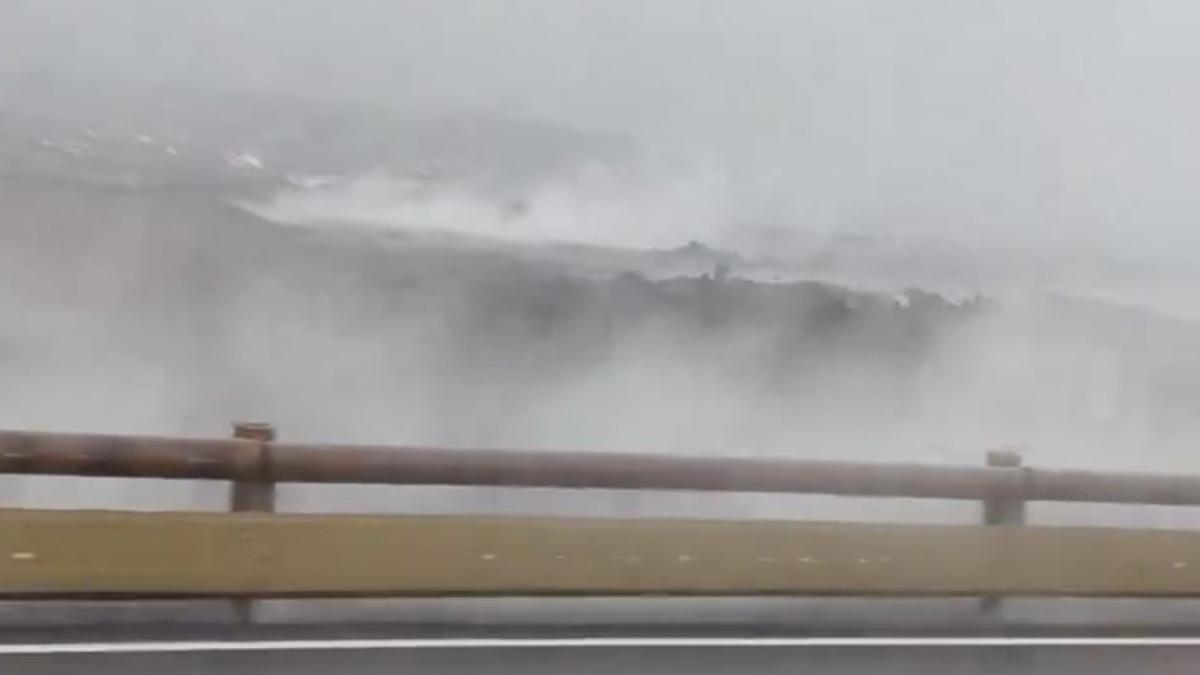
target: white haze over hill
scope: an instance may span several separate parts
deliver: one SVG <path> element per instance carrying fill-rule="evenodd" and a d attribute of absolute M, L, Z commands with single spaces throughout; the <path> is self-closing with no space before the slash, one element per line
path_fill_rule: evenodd
<path fill-rule="evenodd" d="M 731 175 L 713 166 L 671 171 L 587 163 L 561 175 L 546 177 L 519 194 L 494 194 L 469 181 L 431 181 L 376 172 L 351 178 L 340 184 L 316 189 L 286 188 L 265 201 L 244 205 L 254 213 L 278 222 L 328 228 L 360 226 L 384 231 L 434 231 L 526 243 L 549 242 L 573 243 L 642 249 L 676 247 L 695 239 L 721 245 L 738 216 Z"/>
<path fill-rule="evenodd" d="M 668 164 L 586 162 L 532 182 L 518 190 L 494 191 L 476 175 L 434 180 L 418 175 L 401 176 L 382 170 L 341 177 L 327 185 L 284 187 L 270 196 L 241 203 L 248 211 L 277 223 L 321 231 L 372 236 L 441 234 L 486 242 L 574 244 L 636 250 L 665 250 L 697 242 L 739 257 L 734 273 L 764 280 L 819 279 L 892 293 L 915 287 L 956 296 L 980 294 L 1009 298 L 1056 292 L 1144 307 L 1192 319 L 1200 319 L 1200 304 L 1191 290 L 1200 282 L 1200 259 L 1188 249 L 1164 250 L 1165 241 L 1141 240 L 1125 245 L 1107 235 L 1061 241 L 1044 232 L 931 232 L 918 222 L 904 232 L 889 228 L 822 227 L 770 202 L 771 182 L 752 182 L 712 161 Z"/>
<path fill-rule="evenodd" d="M 1200 76 L 1192 66 L 1200 52 L 1192 32 L 1200 10 L 1189 0 L 1142 3 L 1131 0 L 989 1 L 812 0 L 808 2 L 693 0 L 391 2 L 386 0 L 215 0 L 202 6 L 180 0 L 115 0 L 101 4 L 12 2 L 0 9 L 0 42 L 11 56 L 0 63 L 0 77 L 14 93 L 85 89 L 106 75 L 147 83 L 231 87 L 302 94 L 314 99 L 367 101 L 424 111 L 484 110 L 553 121 L 577 128 L 631 134 L 643 147 L 716 158 L 718 167 L 759 192 L 750 206 L 795 227 L 904 236 L 936 236 L 982 247 L 1013 241 L 1069 253 L 1074 245 L 1169 256 L 1196 249 L 1195 215 L 1200 209 L 1192 178 L 1200 173 L 1200 137 L 1191 122 L 1200 110 Z"/>

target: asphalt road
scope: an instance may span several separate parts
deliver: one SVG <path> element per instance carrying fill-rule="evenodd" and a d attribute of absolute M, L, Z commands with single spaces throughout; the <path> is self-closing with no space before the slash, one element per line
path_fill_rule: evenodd
<path fill-rule="evenodd" d="M 400 673 L 404 672 L 437 674 L 490 673 L 521 675 L 679 674 L 700 675 L 724 673 L 846 675 L 885 673 L 892 675 L 980 674 L 1115 675 L 1171 675 L 1197 672 L 1200 646 L 1004 646 L 954 645 L 948 646 L 776 645 L 702 646 L 694 645 L 585 645 L 396 647 L 354 649 L 294 648 L 227 651 L 219 650 L 148 653 L 10 654 L 0 656 L 0 672 L 34 675 L 163 673 L 174 675 L 299 675 Z"/>

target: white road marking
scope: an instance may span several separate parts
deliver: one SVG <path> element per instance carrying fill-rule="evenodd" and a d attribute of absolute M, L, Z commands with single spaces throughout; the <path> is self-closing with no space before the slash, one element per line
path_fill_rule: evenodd
<path fill-rule="evenodd" d="M 17 644 L 0 644 L 0 655 L 110 654 L 277 651 L 443 649 L 545 649 L 570 648 L 769 648 L 910 647 L 1148 647 L 1171 646 L 1200 647 L 1200 637 L 1129 638 L 1043 637 L 852 638 L 817 637 L 813 638 L 611 638 L 481 639 L 345 639 L 323 640 L 100 642 Z"/>

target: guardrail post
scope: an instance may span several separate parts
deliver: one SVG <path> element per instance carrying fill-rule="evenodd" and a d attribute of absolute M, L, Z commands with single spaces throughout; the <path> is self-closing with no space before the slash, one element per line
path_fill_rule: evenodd
<path fill-rule="evenodd" d="M 235 512 L 274 512 L 276 492 L 275 485 L 267 479 L 270 455 L 269 445 L 277 436 L 271 424 L 242 422 L 234 424 L 233 437 L 240 439 L 258 441 L 260 445 L 255 466 L 255 478 L 232 482 L 230 490 L 230 509 Z M 252 599 L 241 598 L 233 600 L 233 610 L 240 623 L 250 623 L 254 621 L 254 603 Z"/>
<path fill-rule="evenodd" d="M 1026 505 L 1024 499 L 1009 497 L 993 497 L 983 500 L 983 521 L 986 526 L 1020 526 L 1026 523 Z M 997 449 L 986 452 L 986 463 L 988 467 L 1001 468 L 1020 468 L 1024 460 L 1020 454 L 1012 450 Z M 1001 605 L 1001 598 L 989 596 L 981 599 L 981 607 L 985 612 L 994 613 L 998 611 Z"/>

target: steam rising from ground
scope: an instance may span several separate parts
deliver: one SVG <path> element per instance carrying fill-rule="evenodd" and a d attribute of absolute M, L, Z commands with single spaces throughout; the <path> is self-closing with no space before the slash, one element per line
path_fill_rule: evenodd
<path fill-rule="evenodd" d="M 0 425 L 21 428 L 213 435 L 235 419 L 269 419 L 289 438 L 320 441 L 561 448 L 976 463 L 989 446 L 1024 444 L 1033 463 L 1154 468 L 1192 466 L 1186 453 L 1194 382 L 1177 365 L 1193 359 L 1195 327 L 1186 322 L 1117 306 L 1045 295 L 1024 300 L 955 299 L 917 290 L 879 293 L 808 281 L 765 282 L 742 279 L 735 264 L 727 276 L 624 273 L 578 275 L 534 244 L 498 249 L 391 239 L 370 233 L 332 239 L 259 219 L 203 195 L 10 185 L 4 302 L 23 321 L 5 325 L 3 371 L 10 388 Z M 649 270 L 690 252 L 631 252 L 617 260 Z M 120 246 L 78 246 L 91 240 L 121 242 Z M 705 498 L 720 513 L 731 501 Z"/>

